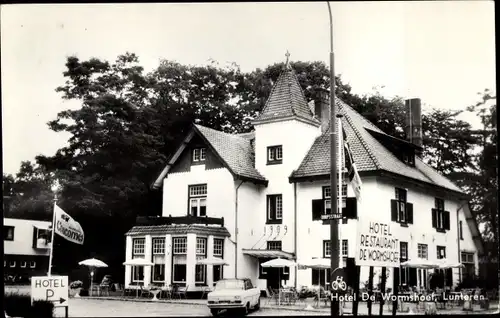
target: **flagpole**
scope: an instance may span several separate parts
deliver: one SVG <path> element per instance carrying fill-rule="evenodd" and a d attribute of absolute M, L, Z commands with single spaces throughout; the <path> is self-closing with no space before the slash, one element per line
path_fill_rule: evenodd
<path fill-rule="evenodd" d="M 51 241 L 51 246 L 50 250 L 49 261 L 48 276 L 51 276 L 52 270 L 53 255 L 55 234 L 55 227 L 56 213 L 55 208 L 56 210 L 57 198 L 57 194 L 55 191 L 54 195 L 54 199 L 53 214 L 52 222 Z"/>
<path fill-rule="evenodd" d="M 337 133 L 335 128 L 336 124 L 335 89 L 334 55 L 333 48 L 333 18 L 330 3 L 327 2 L 329 14 L 330 30 L 330 149 L 330 178 L 331 200 L 331 214 L 337 212 L 337 191 L 334 190 L 337 188 L 337 181 L 336 177 L 337 171 L 336 161 L 337 157 L 337 150 L 335 147 L 335 134 Z M 330 220 L 330 236 L 331 274 L 332 276 L 334 270 L 339 267 L 339 235 L 338 231 L 339 227 L 338 220 L 334 218 Z M 339 315 L 339 302 L 335 299 L 331 299 L 331 316 L 334 317 Z M 333 281 L 333 275 L 329 280 Z"/>
<path fill-rule="evenodd" d="M 343 198 L 342 189 L 343 181 L 342 167 L 343 163 L 342 159 L 344 158 L 342 154 L 343 154 L 342 150 L 343 146 L 343 136 L 341 120 L 341 115 L 337 113 L 337 118 L 338 132 L 337 136 L 338 144 L 338 197 L 338 213 L 342 216 L 342 202 Z M 341 263 L 341 254 L 342 250 L 341 241 L 341 228 L 339 225 L 338 229 L 339 245 L 340 243 L 339 250 L 339 268 Z"/>

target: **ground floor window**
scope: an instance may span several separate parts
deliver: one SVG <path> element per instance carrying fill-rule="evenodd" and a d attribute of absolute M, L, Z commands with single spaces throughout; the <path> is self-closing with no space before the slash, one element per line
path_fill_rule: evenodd
<path fill-rule="evenodd" d="M 474 253 L 462 252 L 461 253 L 461 262 L 464 266 L 462 269 L 462 280 L 464 280 L 468 278 L 471 278 L 475 276 L 475 268 L 474 257 Z"/>
<path fill-rule="evenodd" d="M 312 285 L 320 285 L 326 288 L 328 284 L 329 286 L 330 276 L 330 269 L 312 269 Z"/>
<path fill-rule="evenodd" d="M 153 277 L 152 281 L 155 282 L 164 282 L 165 280 L 165 264 L 156 264 L 156 262 L 153 268 Z"/>
<path fill-rule="evenodd" d="M 223 277 L 223 265 L 214 265 L 213 268 L 213 281 L 216 282 L 219 280 L 221 280 Z"/>
<path fill-rule="evenodd" d="M 132 266 L 132 281 L 135 282 L 143 282 L 144 280 L 144 266 Z"/>
<path fill-rule="evenodd" d="M 173 260 L 173 282 L 176 283 L 184 283 L 186 280 L 186 255 L 174 255 Z"/>
<path fill-rule="evenodd" d="M 426 288 L 428 287 L 427 280 L 427 270 L 425 269 L 417 269 L 417 273 L 418 279 L 419 287 Z"/>

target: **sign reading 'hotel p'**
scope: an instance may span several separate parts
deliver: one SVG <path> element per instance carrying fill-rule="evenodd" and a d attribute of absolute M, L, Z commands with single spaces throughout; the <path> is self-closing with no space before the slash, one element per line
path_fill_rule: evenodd
<path fill-rule="evenodd" d="M 389 220 L 378 220 L 367 217 L 358 220 L 357 237 L 357 244 L 355 257 L 356 265 L 363 266 L 390 267 L 400 267 L 400 257 L 399 253 L 400 249 L 399 244 L 399 227 L 393 226 Z"/>

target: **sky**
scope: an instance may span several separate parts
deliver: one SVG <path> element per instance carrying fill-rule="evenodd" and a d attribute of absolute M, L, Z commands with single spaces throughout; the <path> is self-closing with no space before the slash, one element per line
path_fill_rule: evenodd
<path fill-rule="evenodd" d="M 131 51 L 139 56 L 141 65 L 148 71 L 156 67 L 161 59 L 174 60 L 183 64 L 206 65 L 211 58 L 222 64 L 236 62 L 244 72 L 285 61 L 285 52 L 290 51 L 290 61 L 323 61 L 329 66 L 330 36 L 327 2 L 295 2 L 255 3 L 116 4 L 1 5 L 1 66 L 3 167 L 4 173 L 16 173 L 22 160 L 33 160 L 37 154 L 51 155 L 66 144 L 69 134 L 51 132 L 46 123 L 56 118 L 58 112 L 79 107 L 79 103 L 63 101 L 54 88 L 63 84 L 66 58 L 74 55 L 83 60 L 94 57 L 112 61 L 120 54 Z M 462 109 L 480 100 L 478 93 L 487 88 L 495 90 L 494 1 L 451 1 L 395 2 L 331 2 L 334 34 L 335 71 L 360 94 L 373 92 L 373 87 L 382 87 L 381 92 L 386 96 L 418 97 L 422 99 L 423 111 L 432 107 L 447 109 Z M 478 121 L 473 115 L 462 115 L 464 119 L 477 126 Z"/>

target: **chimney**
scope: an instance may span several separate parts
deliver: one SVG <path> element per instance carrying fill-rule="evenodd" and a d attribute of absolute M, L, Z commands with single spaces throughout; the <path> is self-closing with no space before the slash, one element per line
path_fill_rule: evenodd
<path fill-rule="evenodd" d="M 329 91 L 325 89 L 321 88 L 314 88 L 314 109 L 315 109 L 314 113 L 316 118 L 320 121 L 321 125 L 321 133 L 323 133 L 329 128 L 330 112 Z"/>
<path fill-rule="evenodd" d="M 420 147 L 423 146 L 421 109 L 421 100 L 418 98 L 411 99 L 407 99 L 405 102 L 405 109 L 406 113 L 405 120 L 405 132 L 407 141 L 408 141 Z"/>

